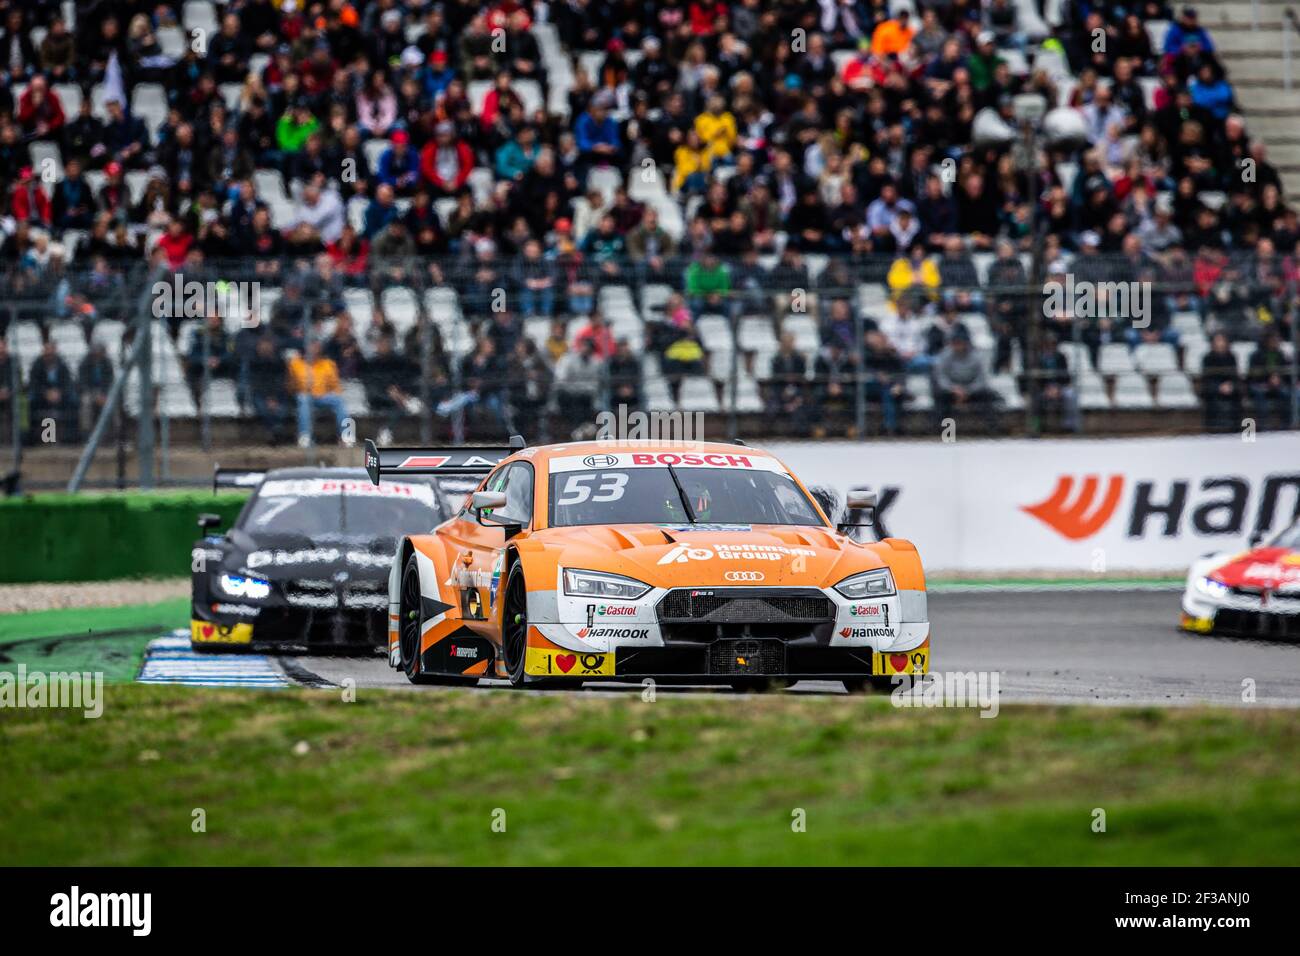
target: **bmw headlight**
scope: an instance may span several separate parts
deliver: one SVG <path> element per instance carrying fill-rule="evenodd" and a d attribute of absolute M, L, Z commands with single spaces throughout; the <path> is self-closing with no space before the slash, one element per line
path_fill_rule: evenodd
<path fill-rule="evenodd" d="M 1230 592 L 1230 588 L 1222 583 L 1206 576 L 1200 576 L 1195 581 L 1195 587 L 1202 593 L 1213 598 L 1219 598 L 1226 597 Z"/>
<path fill-rule="evenodd" d="M 270 594 L 270 581 L 260 578 L 227 573 L 223 573 L 219 579 L 220 588 L 229 596 L 255 600 L 267 598 Z"/>
<path fill-rule="evenodd" d="M 651 590 L 650 586 L 632 578 L 609 573 L 572 569 L 565 569 L 563 573 L 564 591 L 566 595 L 577 597 L 593 597 L 628 600 L 637 599 Z"/>
<path fill-rule="evenodd" d="M 835 590 L 850 600 L 859 600 L 889 596 L 895 594 L 894 583 L 889 569 L 883 568 L 853 575 L 843 580 L 834 586 Z"/>

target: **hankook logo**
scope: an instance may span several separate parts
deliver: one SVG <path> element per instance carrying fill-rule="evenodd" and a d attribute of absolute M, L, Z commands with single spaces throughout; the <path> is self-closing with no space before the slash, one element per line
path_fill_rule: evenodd
<path fill-rule="evenodd" d="M 1160 481 L 1147 479 L 1127 481 L 1123 475 L 1059 476 L 1050 495 L 1036 504 L 1019 506 L 1021 510 L 1033 516 L 1069 541 L 1080 541 L 1097 535 L 1114 518 L 1124 497 L 1127 513 L 1122 534 L 1131 539 L 1153 537 L 1176 538 L 1186 534 L 1197 537 L 1242 535 L 1254 530 L 1266 533 L 1280 520 L 1284 526 L 1300 516 L 1300 472 L 1268 474 L 1261 483 L 1233 474 L 1212 475 L 1197 480 L 1181 479 Z"/>
<path fill-rule="evenodd" d="M 756 582 L 765 580 L 764 574 L 757 571 L 740 571 L 729 571 L 724 574 L 724 579 L 733 582 Z"/>
<path fill-rule="evenodd" d="M 616 456 L 610 455 L 590 455 L 583 458 L 583 464 L 589 467 L 595 468 L 600 467 L 610 467 L 618 464 L 618 460 Z"/>

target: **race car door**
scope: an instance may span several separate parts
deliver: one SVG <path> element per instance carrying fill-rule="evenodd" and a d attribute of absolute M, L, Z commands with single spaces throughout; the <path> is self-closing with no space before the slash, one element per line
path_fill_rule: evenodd
<path fill-rule="evenodd" d="M 533 472 L 531 464 L 518 462 L 506 466 L 492 475 L 484 486 L 484 490 L 505 492 L 506 506 L 496 509 L 483 509 L 483 522 L 475 521 L 473 513 L 465 512 L 457 523 L 455 538 L 459 550 L 455 558 L 453 581 L 459 598 L 462 618 L 470 627 L 487 632 L 487 622 L 492 621 L 502 583 L 501 578 L 507 534 L 506 524 L 520 528 L 519 534 L 527 534 L 532 522 Z M 485 622 L 476 628 L 474 622 Z"/>

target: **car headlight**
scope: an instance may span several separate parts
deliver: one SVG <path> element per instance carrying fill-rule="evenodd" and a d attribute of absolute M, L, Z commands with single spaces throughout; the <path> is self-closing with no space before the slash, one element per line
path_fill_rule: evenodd
<path fill-rule="evenodd" d="M 632 578 L 609 573 L 570 569 L 565 569 L 563 573 L 564 591 L 566 595 L 577 597 L 596 597 L 613 599 L 632 600 L 642 596 L 651 590 L 650 586 Z"/>
<path fill-rule="evenodd" d="M 889 569 L 883 568 L 853 575 L 843 580 L 834 586 L 835 590 L 850 600 L 857 600 L 889 596 L 895 594 L 894 583 Z"/>
<path fill-rule="evenodd" d="M 223 573 L 219 579 L 220 588 L 229 596 L 256 600 L 267 598 L 270 594 L 270 582 L 264 579 L 228 573 Z"/>
<path fill-rule="evenodd" d="M 1207 576 L 1201 576 L 1195 579 L 1195 587 L 1202 593 L 1214 598 L 1219 598 L 1227 596 L 1230 592 L 1230 588 L 1222 583 Z"/>

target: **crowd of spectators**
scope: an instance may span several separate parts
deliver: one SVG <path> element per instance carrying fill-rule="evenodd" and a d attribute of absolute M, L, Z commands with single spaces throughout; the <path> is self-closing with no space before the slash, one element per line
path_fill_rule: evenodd
<path fill-rule="evenodd" d="M 1079 413 L 1055 341 L 1077 336 L 1093 354 L 1109 343 L 1179 342 L 1172 315 L 1196 311 L 1215 342 L 1198 374 L 1209 422 L 1228 421 L 1245 403 L 1285 407 L 1291 394 L 1280 342 L 1289 338 L 1300 226 L 1262 143 L 1249 135 L 1230 84 L 1195 10 L 1147 0 L 1124 6 L 1071 1 L 1048 37 L 1032 36 L 1015 0 L 918 0 L 912 12 L 883 0 L 573 0 L 528 4 L 507 0 L 241 0 L 216 7 L 210 36 L 186 31 L 178 1 L 79 0 L 74 26 L 54 0 L 0 0 L 0 266 L 7 295 L 48 295 L 48 319 L 79 321 L 90 339 L 100 318 L 133 318 L 132 270 L 148 267 L 219 279 L 240 266 L 284 294 L 256 328 L 233 331 L 219 319 L 189 338 L 186 366 L 195 389 L 212 377 L 236 380 L 241 403 L 276 435 L 307 432 L 318 409 L 345 423 L 342 383 L 358 380 L 388 432 L 409 415 L 468 413 L 520 429 L 551 407 L 569 422 L 588 421 L 597 400 L 644 402 L 643 353 L 654 355 L 675 396 L 686 378 L 710 374 L 703 315 L 768 317 L 779 345 L 759 370 L 766 412 L 811 426 L 852 405 L 860 368 L 884 431 L 905 428 L 909 375 L 930 378 L 938 417 L 969 409 L 997 428 L 993 374 L 1033 375 L 1069 423 Z M 1038 253 L 1050 279 L 1149 281 L 1157 291 L 1147 327 L 1050 310 L 1040 355 L 1030 348 L 1029 318 L 1045 304 L 1027 289 L 1027 254 Z M 1014 97 L 1032 91 L 1078 112 L 1087 142 L 1043 149 L 1036 179 L 1018 171 L 1010 149 L 976 140 L 976 117 L 1013 124 Z M 473 337 L 464 355 L 396 328 L 383 309 L 385 289 L 453 286 Z M 103 372 L 72 374 L 49 344 L 25 377 L 33 409 L 71 409 L 102 389 Z M 640 343 L 620 340 L 599 312 L 602 288 L 666 284 L 673 294 Z M 805 291 L 819 342 L 809 350 L 781 325 Z M 362 335 L 355 334 L 342 293 L 368 287 L 377 311 Z M 1259 342 L 1248 379 L 1219 359 L 1240 341 Z M 561 79 L 533 27 L 549 23 L 573 76 Z M 157 117 L 143 116 L 135 94 L 153 83 L 164 92 Z M 865 311 L 857 293 L 864 282 L 886 291 L 882 306 Z M 992 344 L 974 348 L 969 314 L 985 317 Z M 524 333 L 529 319 L 556 322 L 544 345 Z M 38 160 L 53 145 L 62 163 L 52 182 Z M 1172 20 L 1158 49 L 1144 24 Z M 78 108 L 64 108 L 58 88 L 80 88 Z"/>

